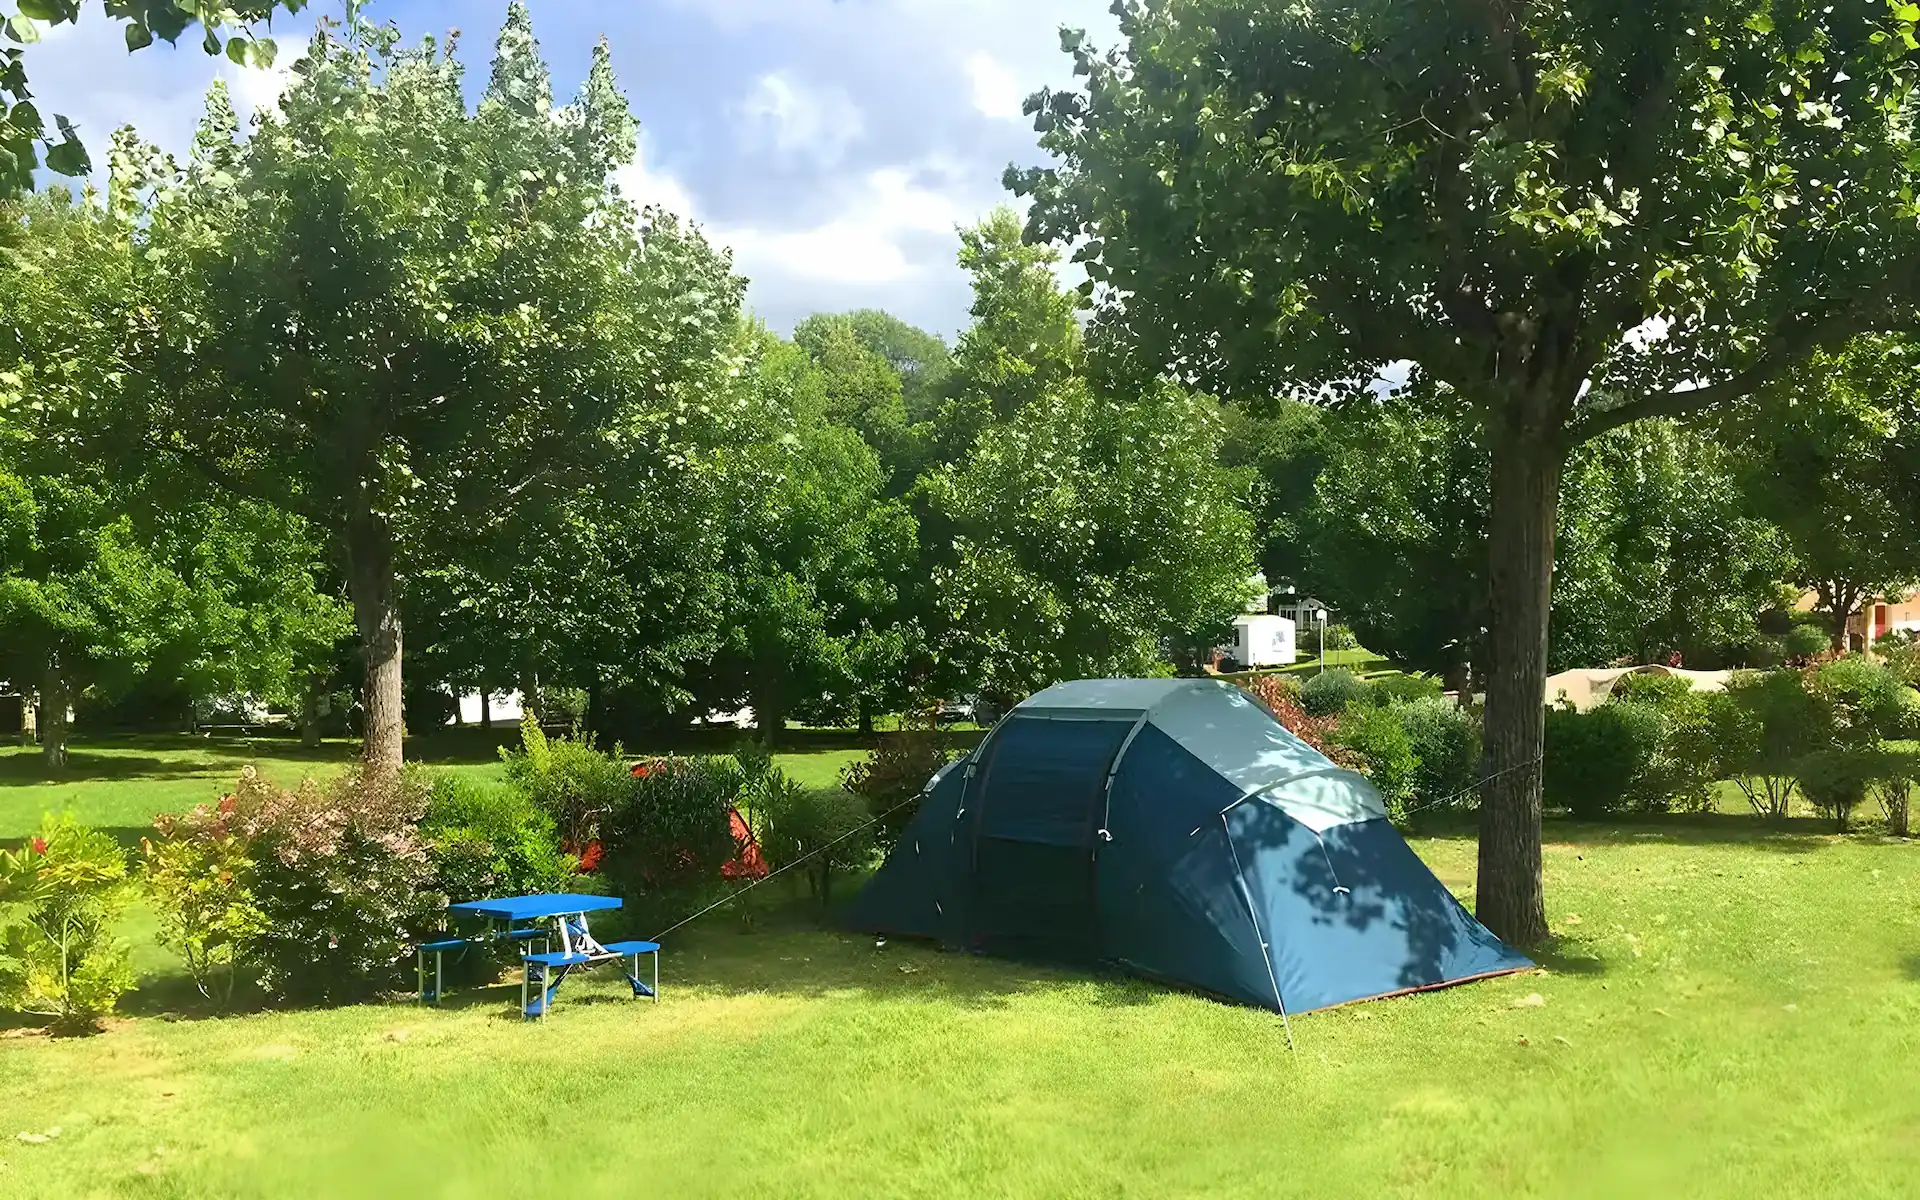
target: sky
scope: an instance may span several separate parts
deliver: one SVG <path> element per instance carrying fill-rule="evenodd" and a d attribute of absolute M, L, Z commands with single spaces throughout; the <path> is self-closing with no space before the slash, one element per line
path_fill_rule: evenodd
<path fill-rule="evenodd" d="M 1071 59 L 1059 50 L 1059 27 L 1085 29 L 1102 49 L 1118 40 L 1107 0 L 528 0 L 562 103 L 584 78 L 594 41 L 603 34 L 642 130 L 640 158 L 621 180 L 629 197 L 670 208 L 734 251 L 736 270 L 749 278 L 749 308 L 782 333 L 810 313 L 876 306 L 950 339 L 965 325 L 969 300 L 968 281 L 956 264 L 957 228 L 1014 199 L 1000 185 L 1005 167 L 1044 161 L 1021 101 L 1041 86 L 1072 86 Z M 337 0 L 316 0 L 306 14 L 274 23 L 281 58 L 273 71 L 250 70 L 205 55 L 193 37 L 127 55 L 119 27 L 89 5 L 80 25 L 55 28 L 28 51 L 28 67 L 40 109 L 74 118 L 99 165 L 113 129 L 132 123 L 146 139 L 181 154 L 189 144 L 205 89 L 216 76 L 227 78 L 244 113 L 272 103 L 317 14 L 338 13 Z M 366 15 L 397 24 L 408 40 L 457 28 L 471 92 L 483 87 L 506 0 L 369 0 Z"/>

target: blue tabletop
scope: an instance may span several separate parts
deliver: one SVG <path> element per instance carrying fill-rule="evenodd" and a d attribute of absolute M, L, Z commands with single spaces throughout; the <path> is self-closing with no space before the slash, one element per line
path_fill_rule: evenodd
<path fill-rule="evenodd" d="M 545 894 L 464 902 L 450 905 L 448 911 L 513 921 L 532 920 L 592 911 L 616 909 L 623 907 L 622 900 L 615 897 L 573 894 Z"/>

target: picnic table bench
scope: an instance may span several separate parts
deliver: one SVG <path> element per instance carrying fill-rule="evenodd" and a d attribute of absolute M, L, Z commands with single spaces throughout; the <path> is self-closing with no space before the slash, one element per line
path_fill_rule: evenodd
<path fill-rule="evenodd" d="M 524 1018 L 544 1018 L 562 981 L 570 971 L 631 958 L 632 964 L 626 975 L 635 995 L 658 999 L 658 943 L 634 940 L 602 944 L 591 935 L 587 913 L 620 909 L 624 902 L 614 897 L 567 894 L 551 894 L 481 900 L 449 905 L 449 913 L 486 919 L 487 930 L 473 937 L 449 937 L 423 943 L 418 947 L 417 970 L 421 1001 L 437 1000 L 442 992 L 442 957 L 446 951 L 499 940 L 539 941 L 542 949 L 523 953 L 521 1009 Z M 425 986 L 424 955 L 431 950 L 435 956 L 435 983 L 430 994 Z M 652 956 L 652 984 L 641 981 L 639 959 L 642 954 Z"/>

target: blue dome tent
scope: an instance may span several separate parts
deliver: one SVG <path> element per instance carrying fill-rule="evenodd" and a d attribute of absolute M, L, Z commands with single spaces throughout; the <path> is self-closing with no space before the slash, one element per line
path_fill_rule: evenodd
<path fill-rule="evenodd" d="M 943 768 L 927 785 L 918 814 L 848 914 L 854 929 L 925 938 L 983 953 L 1120 967 L 1287 1014 L 1521 970 L 1533 966 L 1471 917 L 1402 840 L 1370 782 L 1312 750 L 1241 689 L 1217 680 L 1120 680 L 1068 682 L 1039 693 L 1012 711 L 971 754 Z"/>

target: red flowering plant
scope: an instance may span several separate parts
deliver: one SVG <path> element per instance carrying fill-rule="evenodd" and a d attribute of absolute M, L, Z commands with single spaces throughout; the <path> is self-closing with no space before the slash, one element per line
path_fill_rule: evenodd
<path fill-rule="evenodd" d="M 1265 674 L 1236 682 L 1240 687 L 1269 710 L 1279 723 L 1314 749 L 1340 765 L 1358 768 L 1361 759 L 1352 750 L 1333 741 L 1339 719 L 1337 715 L 1315 716 L 1308 714 L 1300 703 L 1298 687 L 1279 675 Z"/>
<path fill-rule="evenodd" d="M 427 786 L 417 778 L 353 773 L 323 786 L 309 779 L 294 791 L 274 786 L 248 767 L 232 795 L 215 804 L 155 822 L 160 838 L 147 840 L 149 877 L 162 910 L 163 937 L 184 954 L 209 997 L 223 1003 L 232 996 L 234 979 L 246 974 L 277 999 L 335 1002 L 362 998 L 395 981 L 394 966 L 410 954 L 415 930 L 425 928 L 445 901 L 431 889 L 433 870 L 419 824 L 426 808 Z"/>
<path fill-rule="evenodd" d="M 58 1027 L 84 1030 L 109 1013 L 132 982 L 128 948 L 113 933 L 132 896 L 125 854 L 110 836 L 78 825 L 69 817 L 49 817 L 38 834 L 16 852 L 0 852 L 0 912 L 7 920 L 0 928 L 0 1000 L 18 1010 L 53 1018 Z"/>

